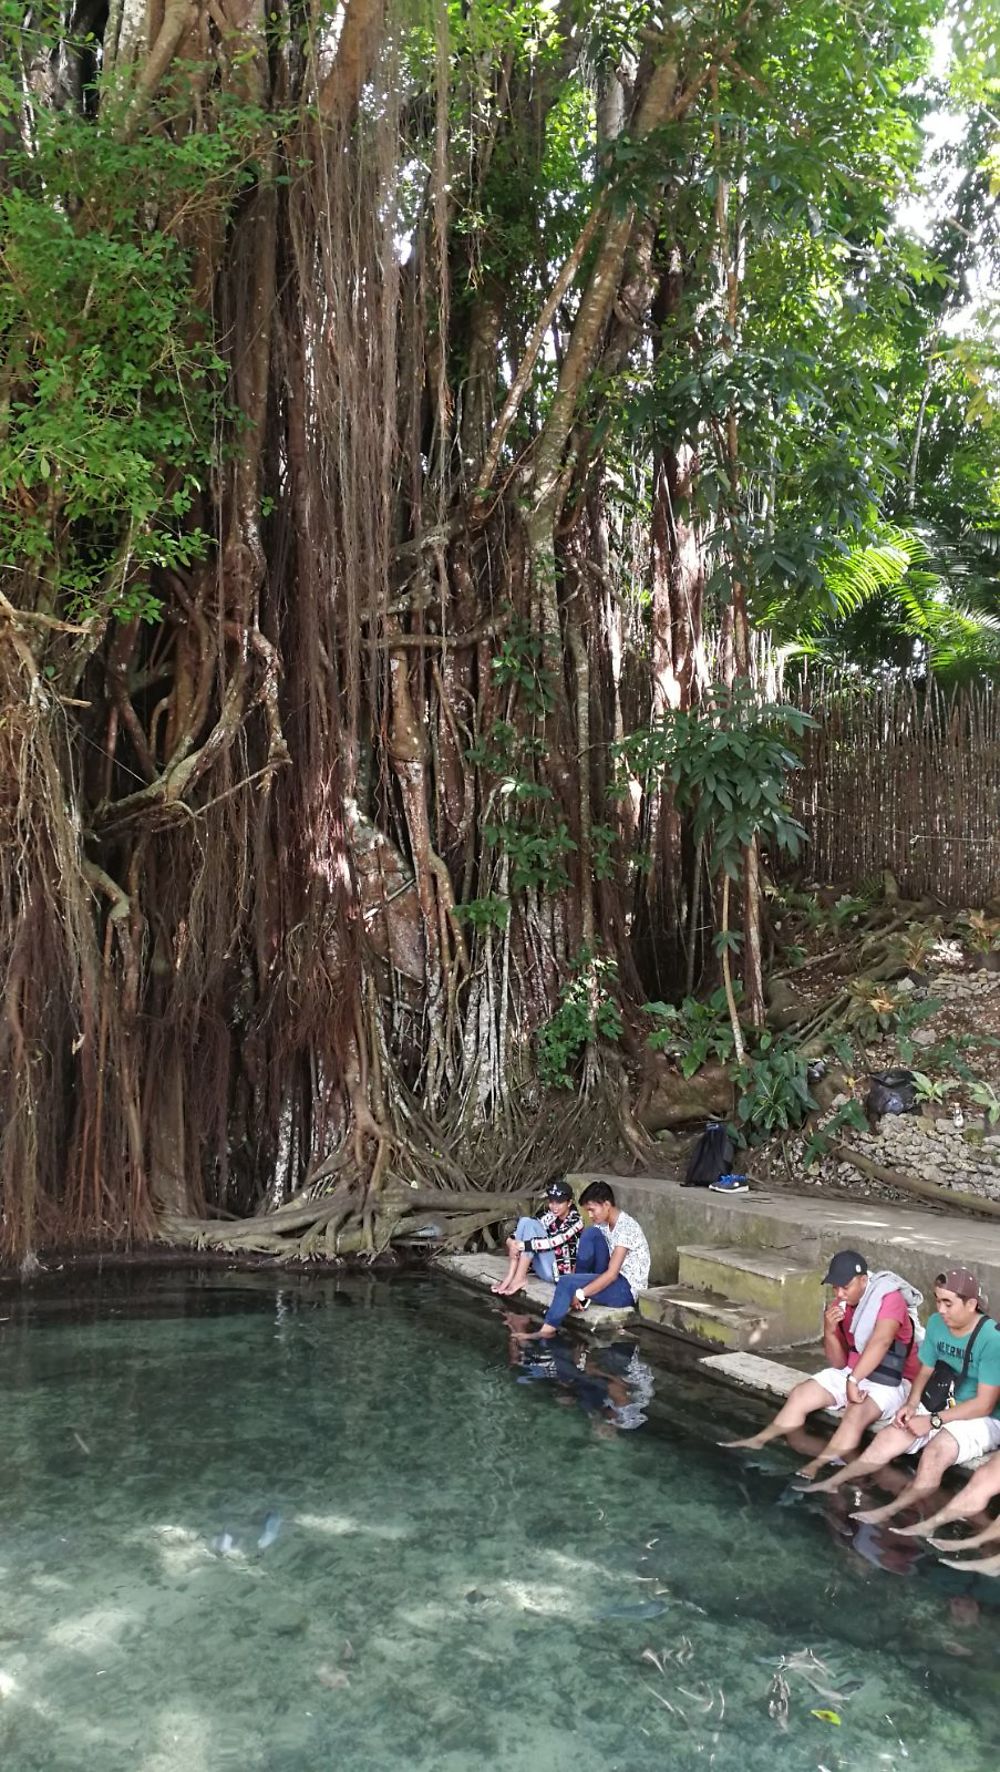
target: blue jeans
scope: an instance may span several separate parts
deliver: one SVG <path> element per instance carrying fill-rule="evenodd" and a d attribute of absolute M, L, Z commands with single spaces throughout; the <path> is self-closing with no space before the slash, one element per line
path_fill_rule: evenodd
<path fill-rule="evenodd" d="M 589 1226 L 582 1234 L 579 1245 L 575 1270 L 557 1279 L 552 1303 L 544 1319 L 545 1325 L 558 1327 L 572 1307 L 572 1299 L 577 1288 L 607 1270 L 610 1263 L 610 1249 L 603 1232 L 596 1226 Z M 632 1308 L 636 1302 L 629 1284 L 619 1273 L 611 1283 L 592 1301 L 605 1307 Z"/>
<path fill-rule="evenodd" d="M 541 1251 L 532 1254 L 531 1261 L 532 1271 L 541 1279 L 550 1284 L 556 1284 L 556 1270 L 555 1255 L 553 1251 Z M 523 1242 L 536 1238 L 545 1238 L 548 1233 L 539 1220 L 529 1217 L 523 1217 L 518 1221 L 514 1234 L 516 1239 Z"/>

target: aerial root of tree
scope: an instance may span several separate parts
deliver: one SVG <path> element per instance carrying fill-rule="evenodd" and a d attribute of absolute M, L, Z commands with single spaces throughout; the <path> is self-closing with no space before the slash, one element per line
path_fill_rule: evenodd
<path fill-rule="evenodd" d="M 749 552 L 788 516 L 809 544 L 808 579 L 823 578 L 827 493 L 806 509 L 802 488 L 856 420 L 832 384 L 857 354 L 839 264 L 847 190 L 858 190 L 859 246 L 894 306 L 903 261 L 881 255 L 904 170 L 870 143 L 906 139 L 913 96 L 896 101 L 897 77 L 873 84 L 866 132 L 841 142 L 835 188 L 823 171 L 824 106 L 842 116 L 868 59 L 906 68 L 925 36 L 918 7 L 884 52 L 876 7 L 844 11 L 845 55 L 801 6 L 671 9 L 650 33 L 638 8 L 609 39 L 596 4 L 518 11 L 350 0 L 337 7 L 192 0 L 6 8 L 0 103 L 4 140 L 0 482 L 0 1259 L 18 1263 L 42 1245 L 126 1246 L 161 1230 L 207 1246 L 372 1254 L 422 1223 L 412 1198 L 440 1193 L 447 1237 L 489 1234 L 499 1208 L 562 1166 L 649 1156 L 648 1132 L 732 1110 L 731 1088 L 716 1076 L 630 1087 L 646 998 L 697 988 L 718 918 L 711 848 L 660 773 L 629 764 L 621 742 L 704 700 L 711 673 L 702 620 L 721 619 L 720 676 L 748 663 Z M 804 363 L 803 399 L 768 385 L 739 421 L 725 385 L 743 385 L 748 347 L 755 379 L 774 358 Z M 819 328 L 832 395 L 800 481 L 800 412 L 813 410 Z M 745 868 L 745 1004 L 758 1020 L 753 854 Z M 848 1006 L 841 997 L 802 1031 L 817 1041 Z M 546 1095 L 541 1079 L 567 1075 L 581 1090 Z M 812 297 L 829 280 L 829 327 Z"/>
<path fill-rule="evenodd" d="M 653 1148 L 640 1127 L 621 1112 L 620 1079 L 609 1078 L 589 1099 L 562 1098 L 530 1114 L 512 1114 L 504 1125 L 481 1123 L 474 1129 L 453 1109 L 435 1129 L 426 1124 L 417 1106 L 396 1095 L 395 1123 L 406 1127 L 395 1134 L 384 1128 L 380 1140 L 364 1139 L 360 1164 L 353 1137 L 346 1138 L 314 1172 L 308 1184 L 289 1200 L 249 1218 L 223 1220 L 176 1212 L 162 1213 L 156 1235 L 170 1246 L 262 1254 L 288 1261 L 350 1257 L 374 1259 L 400 1242 L 424 1241 L 431 1248 L 459 1248 L 478 1238 L 489 1244 L 497 1228 L 537 1202 L 543 1182 L 578 1167 L 639 1166 Z"/>

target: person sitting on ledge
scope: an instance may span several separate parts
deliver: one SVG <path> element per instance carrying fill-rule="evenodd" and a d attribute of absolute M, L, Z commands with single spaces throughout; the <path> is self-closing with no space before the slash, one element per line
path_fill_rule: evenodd
<path fill-rule="evenodd" d="M 938 1276 L 935 1285 L 936 1310 L 931 1316 L 920 1354 L 920 1365 L 904 1407 L 858 1459 L 811 1488 L 810 1493 L 829 1491 L 863 1480 L 897 1457 L 922 1452 L 914 1479 L 887 1505 L 857 1512 L 854 1517 L 870 1524 L 882 1523 L 909 1506 L 923 1501 L 939 1488 L 946 1470 L 956 1463 L 965 1464 L 1000 1447 L 1000 1327 L 983 1313 L 979 1282 L 969 1270 L 960 1268 Z M 928 1386 L 931 1391 L 931 1403 L 923 1401 Z M 935 1393 L 944 1388 L 942 1400 Z"/>
<path fill-rule="evenodd" d="M 725 1446 L 758 1449 L 801 1428 L 810 1414 L 821 1409 L 838 1412 L 843 1419 L 821 1453 L 802 1469 L 802 1477 L 813 1477 L 825 1463 L 835 1463 L 858 1448 L 866 1431 L 879 1421 L 891 1422 L 903 1406 L 920 1362 L 917 1340 L 917 1312 L 923 1296 L 896 1273 L 884 1269 L 871 1274 L 864 1256 L 851 1249 L 835 1253 L 822 1283 L 834 1289 L 823 1316 L 823 1341 L 828 1367 L 793 1388 L 781 1410 L 767 1427 L 749 1438 L 720 1442 Z"/>
<path fill-rule="evenodd" d="M 963 1488 L 953 1495 L 932 1515 L 908 1527 L 893 1527 L 894 1532 L 914 1537 L 926 1536 L 935 1548 L 964 1552 L 1000 1540 L 1000 1518 L 988 1519 L 987 1525 L 973 1537 L 959 1540 L 937 1539 L 933 1535 L 940 1526 L 954 1521 L 968 1519 L 978 1514 L 986 1515 L 990 1501 L 1000 1493 L 1000 1452 L 996 1452 L 975 1470 Z"/>
<path fill-rule="evenodd" d="M 492 1293 L 501 1296 L 510 1296 L 521 1290 L 531 1270 L 546 1283 L 554 1285 L 559 1276 L 573 1269 L 583 1228 L 583 1224 L 570 1186 L 557 1176 L 551 1180 L 544 1193 L 549 1206 L 539 1218 L 523 1217 L 518 1220 L 513 1236 L 507 1239 L 508 1268 L 502 1279 L 491 1287 Z"/>
<path fill-rule="evenodd" d="M 553 1299 L 540 1330 L 521 1339 L 551 1338 L 571 1309 L 587 1309 L 593 1299 L 610 1308 L 634 1308 L 639 1293 L 649 1283 L 650 1253 L 646 1237 L 636 1220 L 617 1206 L 612 1188 L 606 1182 L 592 1182 L 580 1196 L 580 1205 L 592 1221 L 581 1236 L 575 1269 L 557 1280 Z"/>

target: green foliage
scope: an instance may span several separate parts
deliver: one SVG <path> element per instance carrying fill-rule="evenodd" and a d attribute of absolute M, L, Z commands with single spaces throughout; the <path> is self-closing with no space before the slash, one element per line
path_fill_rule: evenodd
<path fill-rule="evenodd" d="M 1000 950 L 1000 920 L 982 912 L 972 911 L 962 920 L 969 931 L 971 939 L 970 944 L 976 953 L 986 953 Z"/>
<path fill-rule="evenodd" d="M 565 821 L 558 821 L 551 829 L 531 819 L 518 823 L 488 824 L 483 827 L 483 835 L 488 842 L 502 848 L 511 859 L 510 886 L 513 892 L 537 889 L 549 893 L 565 890 L 571 884 L 562 859 L 576 850 L 577 845 L 569 835 Z"/>
<path fill-rule="evenodd" d="M 555 699 L 552 672 L 545 664 L 546 638 L 519 624 L 500 639 L 498 651 L 491 664 L 496 681 L 505 686 L 516 686 L 520 705 L 530 714 L 543 717 L 553 709 Z"/>
<path fill-rule="evenodd" d="M 672 784 L 678 806 L 693 812 L 694 838 L 707 841 L 713 867 L 723 867 L 733 880 L 740 878 L 740 851 L 758 836 L 791 856 L 798 854 L 806 832 L 792 814 L 786 796 L 787 775 L 801 765 L 784 737 L 788 731 L 798 736 L 814 721 L 798 708 L 768 701 L 750 684 L 739 680 L 731 687 L 714 684 L 698 708 L 667 711 L 653 728 L 624 740 L 622 748 L 638 773 L 648 779 L 660 777 Z"/>
<path fill-rule="evenodd" d="M 1000 1119 L 1000 1097 L 991 1083 L 983 1080 L 974 1080 L 967 1085 L 967 1093 L 972 1101 L 983 1108 L 986 1118 L 991 1126 L 995 1126 Z"/>
<path fill-rule="evenodd" d="M 467 922 L 480 934 L 492 930 L 503 931 L 508 925 L 510 913 L 510 901 L 498 895 L 487 895 L 455 906 L 453 915 L 460 920 Z"/>
<path fill-rule="evenodd" d="M 912 1037 L 914 1030 L 925 1021 L 934 1016 L 942 1006 L 941 1001 L 932 997 L 917 1000 L 905 998 L 897 1006 L 895 1013 L 895 1032 L 898 1051 L 905 1064 L 911 1064 L 915 1053 L 915 1044 Z"/>
<path fill-rule="evenodd" d="M 867 1123 L 863 1112 L 858 1102 L 853 1098 L 839 1106 L 822 1127 L 815 1130 L 804 1143 L 802 1157 L 804 1167 L 811 1167 L 813 1163 L 829 1154 L 833 1142 L 845 1128 L 850 1127 L 862 1131 L 867 1131 Z"/>
<path fill-rule="evenodd" d="M 171 136 L 151 131 L 132 143 L 117 138 L 114 104 L 99 121 L 67 111 L 39 111 L 32 147 L 8 153 L 0 209 L 0 335 L 4 339 L 5 402 L 0 435 L 0 564 L 20 572 L 24 595 L 79 619 L 95 613 L 151 619 L 159 608 L 148 582 L 151 567 L 185 568 L 205 552 L 211 540 L 198 515 L 199 501 L 219 456 L 218 436 L 235 419 L 225 397 L 224 368 L 208 317 L 194 312 L 191 300 L 191 252 L 182 244 L 197 216 L 224 209 L 253 170 L 252 159 L 264 120 L 259 108 L 228 105 L 220 112 L 215 130 Z"/>
<path fill-rule="evenodd" d="M 755 1042 L 745 1061 L 731 1071 L 738 1091 L 737 1118 L 749 1143 L 796 1125 L 816 1106 L 808 1090 L 806 1061 L 800 1057 L 788 1040 L 775 1040 L 771 1033 L 746 1029 L 743 1035 L 748 1044 Z M 647 1038 L 646 1045 L 674 1059 L 684 1079 L 692 1078 L 709 1060 L 731 1065 L 736 1047 L 725 990 L 717 989 L 705 1003 L 688 997 L 679 1006 L 657 1001 L 644 1004 L 645 1012 L 659 1024 Z"/>
<path fill-rule="evenodd" d="M 560 992 L 558 1006 L 552 1017 L 539 1028 L 537 1036 L 538 1076 L 546 1087 L 562 1089 L 573 1085 L 575 1068 L 586 1047 L 598 1038 L 616 1044 L 624 1031 L 616 995 L 618 970 L 612 961 L 583 947 L 574 959 L 572 975 Z"/>
<path fill-rule="evenodd" d="M 859 1040 L 868 1042 L 886 1034 L 895 1034 L 900 1055 L 907 1064 L 912 1060 L 914 1049 L 912 1034 L 916 1027 L 937 1013 L 942 1006 L 941 1001 L 932 997 L 917 999 L 902 994 L 891 985 L 861 977 L 850 981 L 847 987 L 849 1002 L 845 1015 L 845 1023 Z"/>
<path fill-rule="evenodd" d="M 657 1001 L 645 1003 L 644 1010 L 660 1024 L 647 1038 L 646 1044 L 652 1050 L 662 1052 L 676 1061 L 683 1077 L 692 1078 L 711 1058 L 727 1064 L 731 1060 L 734 1049 L 734 1037 L 729 1021 L 725 990 L 719 989 L 704 1003 L 693 997 L 685 998 L 680 1006 Z"/>
<path fill-rule="evenodd" d="M 809 1091 L 806 1061 L 788 1046 L 780 1043 L 767 1047 L 762 1039 L 762 1050 L 736 1069 L 735 1078 L 738 1090 L 737 1117 L 749 1143 L 756 1143 L 774 1134 L 797 1126 L 817 1105 Z"/>
<path fill-rule="evenodd" d="M 913 1070 L 914 1097 L 919 1103 L 938 1104 L 943 1103 L 951 1093 L 960 1087 L 960 1082 L 956 1079 L 943 1078 L 933 1079 L 923 1072 Z"/>

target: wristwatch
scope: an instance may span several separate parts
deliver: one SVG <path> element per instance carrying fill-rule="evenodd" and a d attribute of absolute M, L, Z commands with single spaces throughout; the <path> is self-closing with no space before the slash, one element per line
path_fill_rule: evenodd
<path fill-rule="evenodd" d="M 943 1425 L 943 1421 L 941 1415 L 937 1413 L 933 1413 L 930 1417 L 930 1422 L 932 1429 L 937 1430 L 941 1429 Z"/>

